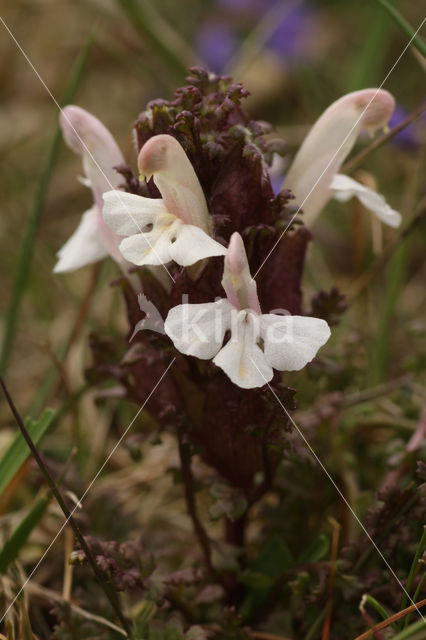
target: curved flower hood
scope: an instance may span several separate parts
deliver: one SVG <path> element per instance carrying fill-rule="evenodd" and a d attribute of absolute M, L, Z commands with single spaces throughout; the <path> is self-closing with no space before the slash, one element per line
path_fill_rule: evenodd
<path fill-rule="evenodd" d="M 400 214 L 389 207 L 382 196 L 351 179 L 338 173 L 345 159 L 352 149 L 361 131 L 365 130 L 372 134 L 387 125 L 395 106 L 395 100 L 389 92 L 379 89 L 365 89 L 347 94 L 329 106 L 313 126 L 303 142 L 285 178 L 283 187 L 291 189 L 304 213 L 304 221 L 312 223 L 330 198 L 335 197 L 340 200 L 346 200 L 353 196 L 358 197 L 362 203 L 385 223 L 394 227 L 399 226 L 401 219 Z"/>
<path fill-rule="evenodd" d="M 226 254 L 226 249 L 209 235 L 211 231 L 210 219 L 204 194 L 193 167 L 184 150 L 175 138 L 166 134 L 160 134 L 148 140 L 139 153 L 138 164 L 141 175 L 148 180 L 152 177 L 162 197 L 161 199 L 148 198 L 119 191 L 110 191 L 104 194 L 103 216 L 106 223 L 115 233 L 127 237 L 120 243 L 120 250 L 124 258 L 137 265 L 153 265 L 166 264 L 173 260 L 183 266 L 188 266 L 204 258 Z"/>
<path fill-rule="evenodd" d="M 58 253 L 58 261 L 54 269 L 55 273 L 74 271 L 79 268 L 97 261 L 109 255 L 119 263 L 125 263 L 118 249 L 119 239 L 105 224 L 102 217 L 102 196 L 104 192 L 120 185 L 122 178 L 113 167 L 123 163 L 124 158 L 117 144 L 109 130 L 94 116 L 85 110 L 77 106 L 69 105 L 62 110 L 60 116 L 60 124 L 65 142 L 76 153 L 82 157 L 83 167 L 85 176 L 83 181 L 92 191 L 94 203 L 92 207 L 84 213 L 77 229 Z"/>

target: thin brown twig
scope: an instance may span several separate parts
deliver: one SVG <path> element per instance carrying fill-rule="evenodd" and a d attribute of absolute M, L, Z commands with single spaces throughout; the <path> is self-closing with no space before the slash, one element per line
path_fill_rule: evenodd
<path fill-rule="evenodd" d="M 248 634 L 253 638 L 254 638 L 258 640 L 291 640 L 291 639 L 273 634 L 263 632 L 253 631 L 252 631 Z"/>
<path fill-rule="evenodd" d="M 25 425 L 10 395 L 6 385 L 2 377 L 0 375 L 0 384 L 14 418 L 29 448 L 45 478 L 60 507 L 71 527 L 97 579 L 129 638 L 131 637 L 131 629 L 129 624 L 122 612 L 116 592 L 110 586 L 106 581 L 102 572 L 99 568 L 93 555 L 76 521 L 73 517 L 47 467 L 44 462 Z"/>
<path fill-rule="evenodd" d="M 82 300 L 76 317 L 70 334 L 66 343 L 65 350 L 60 359 L 50 353 L 53 363 L 60 375 L 60 380 L 53 395 L 56 395 L 63 384 L 68 393 L 67 384 L 67 377 L 65 371 L 66 360 L 72 348 L 80 336 L 86 324 L 87 317 L 90 309 L 91 301 L 97 285 L 102 263 L 98 262 L 92 266 L 88 284 Z"/>
<path fill-rule="evenodd" d="M 377 624 L 366 632 L 356 637 L 355 640 L 366 640 L 369 638 L 371 638 L 375 631 L 379 631 L 385 628 L 394 622 L 404 617 L 408 614 L 415 610 L 419 609 L 426 605 L 426 599 L 424 599 L 416 603 L 391 616 L 385 620 Z"/>
<path fill-rule="evenodd" d="M 126 633 L 119 627 L 104 617 L 93 614 L 82 608 L 71 601 L 67 601 L 59 594 L 54 591 L 36 584 L 37 583 L 30 582 L 27 586 L 28 592 L 33 595 L 42 598 L 62 603 L 66 602 L 72 611 L 84 618 L 100 624 L 113 630 L 125 637 L 126 637 Z M 4 638 L 0 633 L 0 640 Z"/>
<path fill-rule="evenodd" d="M 178 447 L 181 466 L 181 470 L 185 496 L 188 512 L 193 524 L 194 531 L 196 535 L 204 555 L 205 562 L 209 572 L 212 576 L 217 577 L 217 574 L 212 564 L 210 540 L 206 531 L 198 516 L 194 492 L 194 479 L 192 474 L 190 453 L 187 445 L 184 440 L 184 434 L 181 428 L 177 427 L 177 433 Z"/>
<path fill-rule="evenodd" d="M 67 345 L 64 360 L 65 360 L 68 353 L 79 337 L 86 323 L 87 316 L 90 308 L 91 300 L 97 285 L 102 263 L 103 262 L 98 262 L 92 267 L 87 288 L 83 298 L 71 333 Z"/>
<path fill-rule="evenodd" d="M 405 374 L 387 382 L 376 386 L 351 393 L 342 397 L 342 406 L 346 408 L 351 406 L 370 401 L 388 394 L 392 392 L 396 389 L 411 385 L 411 374 Z"/>
<path fill-rule="evenodd" d="M 367 147 L 361 151 L 345 164 L 342 168 L 342 172 L 346 173 L 350 173 L 354 171 L 354 169 L 358 167 L 367 155 L 376 150 L 391 139 L 406 127 L 420 117 L 426 109 L 426 102 L 418 107 L 415 111 L 402 122 L 387 133 L 373 142 Z"/>
<path fill-rule="evenodd" d="M 62 592 L 62 596 L 65 601 L 69 602 L 71 599 L 72 586 L 73 574 L 74 565 L 69 562 L 68 560 L 73 550 L 74 544 L 74 537 L 72 529 L 66 526 L 64 533 L 65 542 L 64 547 L 64 571 Z"/>
<path fill-rule="evenodd" d="M 364 608 L 361 608 L 361 613 L 365 621 L 369 627 L 374 627 L 374 620 Z M 376 630 L 372 631 L 374 639 L 376 640 L 385 640 L 380 632 L 376 629 Z"/>

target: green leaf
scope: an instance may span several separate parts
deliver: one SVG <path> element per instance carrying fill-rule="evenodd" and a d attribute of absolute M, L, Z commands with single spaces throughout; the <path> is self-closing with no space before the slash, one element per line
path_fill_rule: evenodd
<path fill-rule="evenodd" d="M 252 568 L 256 572 L 260 572 L 266 576 L 273 577 L 277 577 L 293 565 L 293 559 L 291 553 L 283 537 L 276 533 L 274 533 L 267 538 L 261 548 L 258 556 L 254 562 Z"/>
<path fill-rule="evenodd" d="M 299 560 L 300 563 L 307 562 L 318 562 L 328 554 L 330 546 L 329 538 L 324 534 L 320 534 L 303 553 L 300 557 Z"/>
<path fill-rule="evenodd" d="M 360 608 L 363 612 L 365 608 L 365 603 L 369 603 L 379 614 L 381 616 L 382 620 L 386 620 L 390 617 L 390 613 L 386 609 L 381 603 L 369 594 L 364 594 L 363 599 L 362 597 Z"/>
<path fill-rule="evenodd" d="M 7 571 L 8 567 L 16 558 L 33 530 L 37 525 L 45 511 L 49 502 L 49 498 L 43 498 L 38 500 L 34 506 L 18 526 L 4 545 L 0 552 L 0 573 L 3 574 Z"/>
<path fill-rule="evenodd" d="M 17 433 L 13 441 L 3 456 L 0 461 L 0 495 L 30 454 L 30 451 L 21 433 Z M 25 421 L 25 425 L 35 444 L 39 442 L 52 423 L 56 413 L 53 409 L 47 408 L 38 420 L 32 420 L 28 418 Z"/>
<path fill-rule="evenodd" d="M 257 556 L 249 569 L 239 575 L 238 579 L 240 583 L 245 585 L 247 592 L 239 612 L 244 619 L 249 619 L 252 614 L 261 607 L 271 589 L 289 567 L 293 566 L 293 557 L 283 537 L 279 534 L 274 532 L 264 540 Z"/>
<path fill-rule="evenodd" d="M 238 576 L 238 581 L 248 587 L 252 590 L 266 591 L 272 587 L 274 583 L 274 579 L 271 577 L 263 573 L 247 570 Z"/>

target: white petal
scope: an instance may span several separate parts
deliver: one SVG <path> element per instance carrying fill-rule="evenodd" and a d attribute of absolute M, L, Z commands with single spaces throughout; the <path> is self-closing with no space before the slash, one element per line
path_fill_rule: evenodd
<path fill-rule="evenodd" d="M 156 216 L 167 213 L 162 200 L 147 198 L 118 190 L 112 190 L 103 194 L 104 205 L 103 208 L 103 218 L 108 227 L 118 235 L 123 236 L 130 236 L 142 232 L 147 225 L 154 223 Z"/>
<path fill-rule="evenodd" d="M 106 250 L 99 237 L 98 218 L 98 211 L 96 205 L 83 214 L 82 218 L 79 225 L 76 230 L 57 254 L 59 259 L 54 268 L 54 273 L 59 273 L 73 271 L 88 264 L 94 263 L 108 255 Z"/>
<path fill-rule="evenodd" d="M 183 304 L 175 307 L 170 310 L 164 325 L 165 332 L 172 340 L 176 348 L 182 353 L 195 356 L 201 359 L 211 359 L 217 354 L 223 343 L 225 332 L 231 327 L 231 313 L 236 310 L 227 300 L 222 299 L 212 303 L 192 304 Z"/>
<path fill-rule="evenodd" d="M 267 362 L 274 368 L 281 371 L 286 371 L 300 370 L 314 358 L 319 348 L 325 344 L 330 336 L 330 328 L 324 320 L 310 317 L 270 314 L 261 315 L 260 323 L 261 327 L 261 336 L 264 342 L 264 349 Z"/>
<path fill-rule="evenodd" d="M 333 176 L 337 172 L 352 148 L 361 130 L 365 129 L 372 132 L 385 126 L 392 114 L 395 104 L 393 97 L 387 91 L 376 89 L 364 89 L 346 95 L 330 105 L 316 122 L 306 137 L 287 174 L 283 186 L 292 190 L 296 198 L 296 202 L 304 210 L 304 221 L 312 222 L 331 196 L 329 186 Z"/>
<path fill-rule="evenodd" d="M 214 256 L 225 255 L 227 250 L 220 244 L 214 240 L 200 228 L 194 225 L 182 224 L 180 227 L 175 240 L 170 248 L 170 257 L 181 266 L 189 266 L 202 259 Z"/>
<path fill-rule="evenodd" d="M 106 191 L 117 188 L 123 182 L 123 178 L 113 167 L 123 163 L 124 158 L 115 140 L 109 130 L 94 116 L 82 108 L 70 104 L 62 110 L 60 116 L 60 123 L 65 141 L 72 150 L 82 156 L 84 170 L 87 179 L 92 189 L 95 202 L 101 210 L 102 206 L 102 194 Z"/>
<path fill-rule="evenodd" d="M 147 177 L 152 177 L 163 198 L 167 210 L 178 217 L 187 224 L 192 224 L 198 226 L 208 233 L 212 229 L 206 201 L 202 188 L 194 169 L 183 148 L 175 138 L 165 133 L 151 137 L 143 146 L 138 157 L 138 166 L 141 174 Z"/>
<path fill-rule="evenodd" d="M 177 237 L 178 231 L 183 223 L 174 216 L 167 214 L 163 214 L 154 219 L 152 231 L 144 233 L 139 233 L 126 238 L 120 243 L 120 250 L 125 259 L 137 265 L 165 265 L 171 261 L 170 248 L 172 245 L 173 238 Z"/>
<path fill-rule="evenodd" d="M 228 375 L 232 382 L 242 388 L 249 389 L 263 386 L 273 378 L 273 369 L 268 363 L 263 352 L 257 344 L 259 337 L 259 316 L 247 311 L 240 311 L 231 330 L 231 337 L 229 341 L 219 352 L 213 361 L 218 366 Z"/>
<path fill-rule="evenodd" d="M 383 222 L 392 227 L 398 227 L 402 220 L 401 215 L 390 207 L 382 195 L 366 187 L 352 178 L 342 174 L 336 174 L 333 178 L 330 187 L 333 193 L 333 197 L 341 202 L 345 202 L 353 197 L 357 197 L 366 209 L 370 210 L 373 213 Z"/>

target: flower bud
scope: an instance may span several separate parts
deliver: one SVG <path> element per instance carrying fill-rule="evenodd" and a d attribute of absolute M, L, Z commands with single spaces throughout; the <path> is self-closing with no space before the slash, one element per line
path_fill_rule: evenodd
<path fill-rule="evenodd" d="M 224 272 L 222 285 L 227 295 L 228 300 L 238 309 L 251 309 L 257 313 L 261 313 L 260 305 L 258 300 L 256 283 L 251 276 L 244 244 L 241 235 L 235 232 L 231 237 L 225 258 Z"/>

